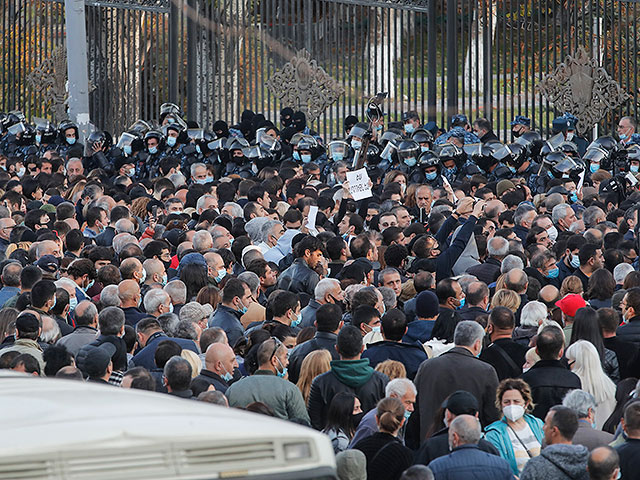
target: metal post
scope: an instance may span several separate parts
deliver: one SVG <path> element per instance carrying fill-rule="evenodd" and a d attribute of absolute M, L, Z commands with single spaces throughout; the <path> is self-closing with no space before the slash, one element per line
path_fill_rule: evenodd
<path fill-rule="evenodd" d="M 491 61 L 492 55 L 492 47 L 491 43 L 493 38 L 492 31 L 492 7 L 491 2 L 483 2 L 482 11 L 478 13 L 478 17 L 482 16 L 484 24 L 483 32 L 484 36 L 483 47 L 484 51 L 483 56 L 484 65 L 482 65 L 484 72 L 483 74 L 484 110 L 485 117 L 492 121 L 493 113 L 492 105 L 493 85 L 492 65 Z"/>
<path fill-rule="evenodd" d="M 85 12 L 85 0 L 65 0 L 65 15 L 68 85 L 68 95 L 69 117 L 78 124 L 82 141 L 88 136 L 90 128 L 88 72 L 86 27 Z"/>
<path fill-rule="evenodd" d="M 446 12 L 447 16 L 446 34 L 447 38 L 446 46 L 447 52 L 446 64 L 447 72 L 447 121 L 458 111 L 458 99 L 457 50 L 457 36 L 456 32 L 457 14 L 457 0 L 447 0 Z"/>
<path fill-rule="evenodd" d="M 197 78 L 197 37 L 196 22 L 194 18 L 198 8 L 196 0 L 188 0 L 188 8 L 190 13 L 187 17 L 187 115 L 189 119 L 197 119 L 196 105 Z"/>
<path fill-rule="evenodd" d="M 436 121 L 437 84 L 437 61 L 436 38 L 436 0 L 428 0 L 427 28 L 427 70 L 428 84 L 427 93 L 428 121 Z"/>
<path fill-rule="evenodd" d="M 178 102 L 178 54 L 179 32 L 179 26 L 181 22 L 181 17 L 182 11 L 178 8 L 177 1 L 170 1 L 169 26 L 168 78 L 169 88 L 169 102 L 176 103 Z"/>

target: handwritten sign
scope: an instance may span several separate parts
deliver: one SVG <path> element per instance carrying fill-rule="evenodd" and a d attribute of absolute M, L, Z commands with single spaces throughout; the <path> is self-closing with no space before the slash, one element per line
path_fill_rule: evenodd
<path fill-rule="evenodd" d="M 349 183 L 349 190 L 354 200 L 358 201 L 367 198 L 372 197 L 372 193 L 369 185 L 370 183 L 370 178 L 369 178 L 365 168 L 360 169 L 352 172 L 347 172 L 347 179 Z"/>

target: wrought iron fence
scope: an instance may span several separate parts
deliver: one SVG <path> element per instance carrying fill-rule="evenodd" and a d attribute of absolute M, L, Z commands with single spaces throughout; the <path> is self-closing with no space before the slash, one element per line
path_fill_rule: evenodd
<path fill-rule="evenodd" d="M 506 139 L 510 121 L 516 113 L 531 117 L 536 128 L 546 132 L 557 112 L 537 89 L 542 79 L 581 47 L 629 93 L 630 99 L 600 120 L 600 130 L 611 131 L 619 115 L 636 114 L 638 102 L 638 54 L 640 20 L 638 2 L 630 0 L 154 0 L 87 0 L 87 27 L 92 121 L 99 127 L 117 131 L 139 118 L 156 118 L 160 104 L 170 99 L 183 105 L 189 118 L 210 126 L 217 118 L 237 123 L 244 108 L 259 112 L 274 121 L 293 94 L 309 109 L 313 127 L 327 138 L 342 136 L 342 120 L 351 113 L 363 117 L 367 99 L 378 91 L 389 91 L 388 121 L 398 121 L 403 111 L 416 110 L 425 118 L 446 127 L 452 113 L 463 112 L 471 119 L 482 116 L 493 121 L 494 129 Z M 54 108 L 64 97 L 64 75 L 59 73 L 65 41 L 63 0 L 0 0 L 2 31 L 0 37 L 0 109 L 21 108 L 29 115 L 54 117 Z M 590 89 L 598 79 L 587 65 L 573 65 L 573 82 Z M 574 110 L 594 107 L 585 94 L 571 105 Z M 600 107 L 606 108 L 608 91 L 599 96 Z"/>

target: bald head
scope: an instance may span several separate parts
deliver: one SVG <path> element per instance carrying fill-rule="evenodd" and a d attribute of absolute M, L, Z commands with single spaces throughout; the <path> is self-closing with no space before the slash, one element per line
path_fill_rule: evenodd
<path fill-rule="evenodd" d="M 45 240 L 38 243 L 37 247 L 36 252 L 37 259 L 39 259 L 45 255 L 52 255 L 56 257 L 62 257 L 59 244 L 55 241 L 51 240 Z"/>
<path fill-rule="evenodd" d="M 539 292 L 538 297 L 539 300 L 547 305 L 554 304 L 558 300 L 560 295 L 559 291 L 556 286 L 551 285 L 547 285 L 542 288 Z"/>
<path fill-rule="evenodd" d="M 139 301 L 141 297 L 140 292 L 140 288 L 138 282 L 134 280 L 123 280 L 118 286 L 118 295 L 120 299 L 122 308 L 135 307 L 139 306 Z"/>
<path fill-rule="evenodd" d="M 215 373 L 224 378 L 224 375 L 233 374 L 234 369 L 238 366 L 235 355 L 232 348 L 227 343 L 213 343 L 207 348 L 205 360 L 205 368 L 210 371 Z"/>
<path fill-rule="evenodd" d="M 451 423 L 449 427 L 449 443 L 452 448 L 456 448 L 462 445 L 471 444 L 477 444 L 481 437 L 481 429 L 479 421 L 475 416 L 468 415 L 458 415 Z"/>
<path fill-rule="evenodd" d="M 145 283 L 150 285 L 154 283 L 163 283 L 165 273 L 165 269 L 164 265 L 161 260 L 155 259 L 148 259 L 144 261 L 143 267 L 146 272 L 146 278 Z"/>
<path fill-rule="evenodd" d="M 0 218 L 0 238 L 7 240 L 9 240 L 12 228 L 16 225 L 15 221 L 11 218 Z"/>
<path fill-rule="evenodd" d="M 81 326 L 89 326 L 97 328 L 98 324 L 98 312 L 96 306 L 91 302 L 87 300 L 79 302 L 74 311 L 74 316 L 76 321 L 76 325 Z"/>
<path fill-rule="evenodd" d="M 218 253 L 212 252 L 206 252 L 204 256 L 208 268 L 209 276 L 214 277 L 218 276 L 218 270 L 225 270 L 224 262 L 222 258 Z"/>
<path fill-rule="evenodd" d="M 507 209 L 505 205 L 499 200 L 490 200 L 486 205 L 484 211 L 486 217 L 497 221 L 499 215 Z"/>
<path fill-rule="evenodd" d="M 590 454 L 588 459 L 587 468 L 590 478 L 597 480 L 607 480 L 617 478 L 619 471 L 619 456 L 616 450 L 608 446 L 602 446 L 594 449 Z"/>
<path fill-rule="evenodd" d="M 120 268 L 121 274 L 123 279 L 133 279 L 139 281 L 142 277 L 142 273 L 143 267 L 141 262 L 136 258 L 131 257 L 126 259 L 121 263 Z"/>
<path fill-rule="evenodd" d="M 521 269 L 515 268 L 517 269 L 512 269 L 505 274 L 505 284 L 506 288 L 515 292 L 521 294 L 525 293 L 528 287 L 528 278 L 526 273 Z"/>

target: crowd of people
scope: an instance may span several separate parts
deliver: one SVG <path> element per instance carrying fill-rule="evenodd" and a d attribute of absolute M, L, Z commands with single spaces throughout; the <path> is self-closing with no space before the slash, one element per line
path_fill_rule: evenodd
<path fill-rule="evenodd" d="M 447 130 L 420 119 L 418 112 L 404 112 L 401 122 L 387 122 L 380 111 L 368 111 L 368 122 L 349 115 L 344 121 L 344 138 L 327 141 L 307 126 L 304 114 L 285 107 L 277 124 L 247 110 L 235 126 L 218 120 L 209 130 L 189 121 L 176 105 L 164 103 L 157 121 L 138 121 L 118 136 L 95 130 L 81 143 L 79 128 L 68 120 L 56 127 L 41 118 L 29 121 L 18 111 L 0 115 L 0 367 L 31 375 L 102 383 L 107 388 L 133 388 L 255 412 L 302 424 L 326 433 L 334 448 L 339 479 L 635 479 L 640 467 L 640 291 L 638 241 L 640 141 L 634 117 L 621 118 L 615 136 L 603 136 L 589 143 L 576 132 L 576 118 L 567 113 L 553 121 L 553 133 L 545 141 L 524 115 L 512 120 L 510 142 L 501 142 L 487 119 L 454 115 Z M 356 201 L 346 173 L 360 167 L 367 169 L 371 196 Z"/>

